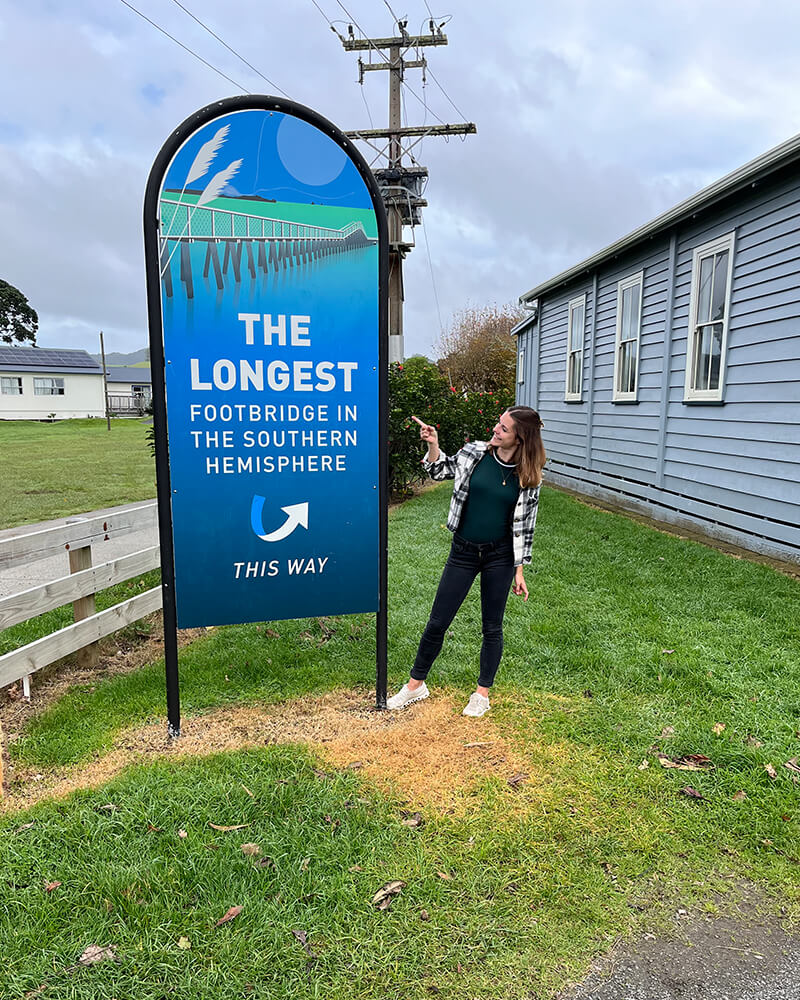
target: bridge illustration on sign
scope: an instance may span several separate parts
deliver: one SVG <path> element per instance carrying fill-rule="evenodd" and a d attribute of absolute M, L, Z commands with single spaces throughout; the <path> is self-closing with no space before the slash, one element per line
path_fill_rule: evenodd
<path fill-rule="evenodd" d="M 222 290 L 230 270 L 237 285 L 241 282 L 242 256 L 253 280 L 258 272 L 278 271 L 376 244 L 378 240 L 368 237 L 361 221 L 354 221 L 338 229 L 265 215 L 259 209 L 274 201 L 255 195 L 231 194 L 230 182 L 239 174 L 245 159 L 235 159 L 211 176 L 200 190 L 189 186 L 205 177 L 227 140 L 231 125 L 225 124 L 198 149 L 180 190 L 163 189 L 160 198 L 160 248 L 161 274 L 166 297 L 173 296 L 172 259 L 179 251 L 179 278 L 184 282 L 187 300 L 194 297 L 191 245 L 205 244 L 204 279 L 212 268 L 217 289 Z"/>
<path fill-rule="evenodd" d="M 251 506 L 251 525 L 254 532 L 260 539 L 266 542 L 277 542 L 291 535 L 298 526 L 308 530 L 308 502 L 290 505 L 280 508 L 287 516 L 285 522 L 275 530 L 269 533 L 265 532 L 263 524 L 263 510 L 266 497 L 254 495 Z"/>
<path fill-rule="evenodd" d="M 190 249 L 192 244 L 205 243 L 204 279 L 212 268 L 217 288 L 222 290 L 230 270 L 236 283 L 240 283 L 243 262 L 252 279 L 260 272 L 278 271 L 376 244 L 377 240 L 368 237 L 360 220 L 336 229 L 273 218 L 224 207 L 196 207 L 192 204 L 161 196 L 161 223 L 163 235 L 161 241 L 162 278 L 168 298 L 173 295 L 172 259 L 178 249 L 180 279 L 184 282 L 187 299 L 195 296 Z M 253 198 L 238 198 L 237 202 L 253 202 Z"/>

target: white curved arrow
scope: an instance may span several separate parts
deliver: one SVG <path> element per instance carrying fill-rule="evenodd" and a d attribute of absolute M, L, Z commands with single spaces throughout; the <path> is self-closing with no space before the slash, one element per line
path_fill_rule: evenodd
<path fill-rule="evenodd" d="M 264 541 L 269 542 L 276 542 L 288 537 L 299 525 L 306 529 L 308 528 L 308 502 L 297 504 L 289 505 L 280 509 L 286 513 L 287 518 L 283 525 L 271 533 L 263 534 L 257 536 Z"/>

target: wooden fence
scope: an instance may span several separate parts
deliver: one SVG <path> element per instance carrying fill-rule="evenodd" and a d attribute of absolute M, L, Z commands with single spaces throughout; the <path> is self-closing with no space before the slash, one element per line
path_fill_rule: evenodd
<path fill-rule="evenodd" d="M 97 565 L 92 565 L 93 547 L 120 535 L 149 528 L 157 523 L 157 502 L 149 502 L 96 517 L 71 519 L 65 524 L 0 539 L 0 571 L 65 552 L 68 557 L 69 573 L 52 581 L 0 599 L 0 630 L 73 602 L 75 620 L 73 624 L 0 656 L 0 688 L 22 679 L 25 696 L 30 694 L 29 678 L 32 673 L 72 653 L 78 653 L 83 662 L 89 664 L 96 658 L 96 641 L 162 607 L 161 586 L 137 595 L 101 612 L 95 612 L 95 595 L 99 591 L 160 566 L 158 545 Z"/>

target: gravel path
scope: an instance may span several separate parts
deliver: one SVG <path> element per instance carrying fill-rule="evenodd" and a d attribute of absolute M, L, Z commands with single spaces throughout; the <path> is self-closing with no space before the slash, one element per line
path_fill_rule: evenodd
<path fill-rule="evenodd" d="M 800 937 L 775 916 L 758 916 L 751 901 L 734 916 L 694 916 L 680 909 L 674 918 L 674 935 L 648 935 L 636 942 L 618 946 L 608 955 L 596 962 L 585 979 L 559 994 L 558 1000 L 800 1000 Z"/>

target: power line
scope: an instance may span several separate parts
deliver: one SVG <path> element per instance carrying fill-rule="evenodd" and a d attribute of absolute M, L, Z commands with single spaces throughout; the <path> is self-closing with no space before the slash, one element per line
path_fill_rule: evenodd
<path fill-rule="evenodd" d="M 390 59 L 382 51 L 372 44 L 372 40 L 368 37 L 359 23 L 350 13 L 340 0 L 335 0 L 350 20 L 369 44 L 371 50 L 374 50 L 386 63 L 390 63 Z M 428 111 L 441 124 L 446 124 L 444 120 L 432 109 L 428 107 L 426 101 L 422 98 L 402 79 L 402 86 L 424 107 L 427 116 Z M 311 1 L 316 5 L 325 18 L 325 16 L 316 3 L 316 0 Z"/>
<path fill-rule="evenodd" d="M 291 99 L 289 95 L 276 84 L 262 73 L 236 50 L 227 43 L 191 11 L 178 0 L 172 0 L 175 4 L 229 51 L 239 59 L 256 74 L 273 88 L 277 90 L 286 97 Z"/>
<path fill-rule="evenodd" d="M 373 44 L 360 24 L 347 9 L 340 0 L 336 0 L 339 6 L 356 28 L 370 45 L 370 50 L 375 52 L 384 62 L 389 63 L 390 59 L 379 49 Z M 433 109 L 428 106 L 426 98 L 420 97 L 412 87 L 402 80 L 402 86 L 423 106 L 426 123 L 428 112 L 441 124 L 445 124 L 444 119 L 439 116 Z M 334 26 L 334 24 L 324 12 L 316 0 L 310 0 L 333 31 L 343 40 L 343 38 Z M 396 16 L 387 2 L 383 0 L 393 17 L 397 20 Z M 436 81 L 440 89 L 444 93 L 443 87 Z M 370 123 L 372 124 L 372 119 L 367 108 Z M 426 2 L 426 6 L 430 13 L 430 9 Z M 458 113 L 465 117 L 460 110 Z"/>
<path fill-rule="evenodd" d="M 428 110 L 427 99 L 427 74 L 428 70 L 427 65 L 423 68 L 422 77 L 422 89 L 424 113 L 423 120 L 423 126 L 427 125 Z M 420 152 L 422 152 L 422 140 L 420 143 Z"/>
<path fill-rule="evenodd" d="M 336 33 L 340 40 L 344 37 L 339 33 L 335 26 L 333 21 L 331 21 L 321 8 L 317 0 L 311 0 L 311 1 L 327 23 L 333 32 Z"/>
<path fill-rule="evenodd" d="M 349 37 L 340 39 L 346 51 L 389 50 L 390 58 L 380 52 L 383 62 L 378 64 L 370 63 L 369 70 L 389 70 L 389 128 L 363 130 L 344 133 L 350 137 L 364 140 L 371 148 L 387 158 L 387 167 L 374 171 L 386 209 L 389 241 L 389 358 L 392 362 L 403 358 L 403 260 L 415 244 L 405 240 L 404 228 L 420 225 L 419 210 L 428 205 L 420 192 L 429 170 L 417 162 L 410 150 L 428 135 L 444 136 L 473 134 L 476 130 L 474 123 L 448 124 L 433 112 L 440 125 L 428 125 L 427 118 L 433 111 L 428 105 L 427 81 L 423 75 L 423 98 L 403 81 L 405 70 L 413 68 L 426 69 L 426 61 L 421 51 L 427 47 L 447 44 L 447 38 L 430 23 L 430 34 L 411 35 L 406 31 L 407 21 L 396 21 L 397 28 L 390 37 L 368 38 L 356 21 L 359 37 L 355 37 L 352 20 L 349 26 Z M 407 104 L 403 99 L 403 86 L 423 105 L 427 123 L 421 126 L 408 126 L 407 121 Z M 441 310 L 427 234 L 423 225 L 426 247 L 440 329 L 443 333 Z M 379 151 L 373 140 L 388 140 L 386 147 Z M 348 17 L 352 17 L 342 0 L 336 2 Z M 388 0 L 382 1 L 394 18 L 394 11 Z M 410 50 L 416 50 L 416 58 L 404 58 Z M 403 140 L 414 137 L 415 141 L 404 148 Z M 411 157 L 413 166 L 404 165 L 403 158 Z M 360 59 L 362 83 L 365 68 Z"/>
<path fill-rule="evenodd" d="M 248 89 L 230 77 L 171 34 L 136 8 L 127 0 L 121 0 L 122 3 L 172 41 L 187 52 L 193 56 L 206 66 L 245 93 L 251 93 Z"/>
<path fill-rule="evenodd" d="M 124 5 L 130 9 L 187 52 L 192 55 L 207 67 L 245 93 L 251 93 L 248 89 L 227 75 L 215 66 L 210 63 L 193 50 L 180 41 L 155 22 L 148 17 L 131 4 L 128 0 L 120 0 Z"/>
<path fill-rule="evenodd" d="M 334 33 L 336 33 L 340 40 L 344 40 L 342 36 L 335 27 L 334 22 L 329 19 L 316 0 L 310 0 Z M 374 128 L 374 123 L 364 89 L 362 77 L 360 85 L 362 100 L 364 104 L 370 124 Z"/>
<path fill-rule="evenodd" d="M 384 4 L 393 18 L 394 18 L 395 22 L 399 25 L 399 20 L 397 16 L 388 2 L 388 0 L 383 0 Z"/>
<path fill-rule="evenodd" d="M 372 44 L 371 40 L 363 30 L 358 22 L 350 13 L 341 2 L 341 0 L 335 0 L 350 20 L 358 29 L 362 36 L 370 43 L 370 49 L 375 51 L 386 63 L 390 63 L 390 59 L 382 51 Z"/>
<path fill-rule="evenodd" d="M 435 75 L 429 68 L 427 71 L 445 97 L 456 111 L 462 118 L 468 117 L 457 107 Z"/>
<path fill-rule="evenodd" d="M 402 86 L 424 107 L 427 116 L 428 111 L 442 126 L 447 123 L 431 108 L 427 105 L 426 101 L 422 98 L 403 80 L 401 80 Z"/>
<path fill-rule="evenodd" d="M 364 90 L 363 81 L 360 88 L 362 99 L 365 105 L 370 125 L 374 129 L 374 124 Z"/>
<path fill-rule="evenodd" d="M 426 249 L 430 272 L 440 331 L 440 336 L 444 337 L 444 329 L 442 321 L 441 310 L 432 262 L 428 239 L 427 230 L 423 220 L 422 219 L 421 226 L 425 240 Z"/>

